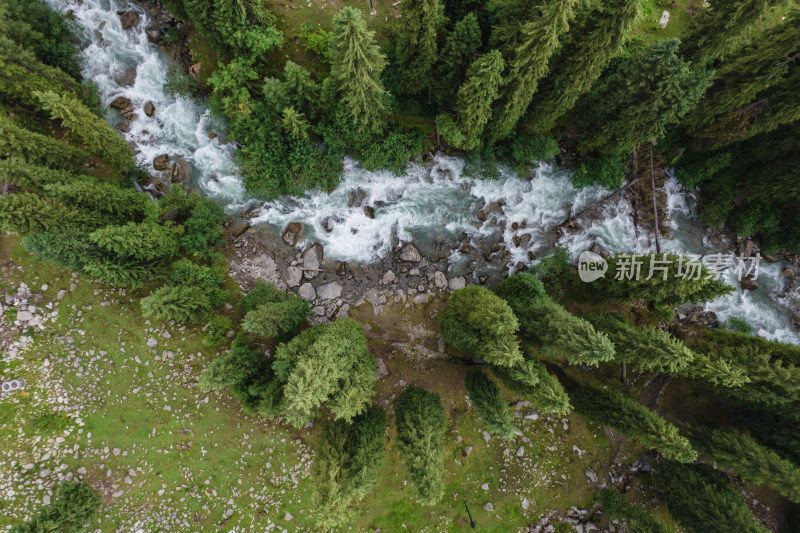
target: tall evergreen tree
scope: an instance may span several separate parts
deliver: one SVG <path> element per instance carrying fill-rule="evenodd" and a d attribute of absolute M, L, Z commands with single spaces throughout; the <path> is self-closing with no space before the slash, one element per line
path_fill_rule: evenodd
<path fill-rule="evenodd" d="M 482 36 L 477 17 L 474 13 L 469 13 L 456 23 L 448 34 L 444 45 L 439 55 L 439 60 L 435 70 L 435 92 L 436 98 L 440 105 L 451 107 L 455 99 L 458 90 L 462 85 L 466 77 L 466 73 L 469 66 L 474 60 L 476 55 L 482 44 Z"/>
<path fill-rule="evenodd" d="M 116 168 L 122 171 L 132 171 L 136 166 L 130 146 L 105 121 L 94 114 L 79 101 L 72 97 L 60 95 L 50 91 L 34 93 L 44 109 L 48 110 L 52 118 L 59 119 L 64 126 L 80 137 L 92 152 L 96 153 Z"/>
<path fill-rule="evenodd" d="M 546 0 L 540 3 L 530 4 L 520 19 L 508 20 L 503 24 L 518 24 L 513 32 L 493 39 L 504 55 L 508 60 L 507 82 L 497 103 L 488 131 L 490 141 L 496 142 L 510 135 L 530 104 L 539 82 L 547 73 L 549 60 L 560 45 L 562 36 L 568 29 L 577 0 Z"/>
<path fill-rule="evenodd" d="M 74 221 L 75 215 L 61 204 L 49 198 L 44 198 L 32 193 L 9 194 L 5 196 L 0 196 L 0 228 L 7 231 L 26 235 L 30 233 L 46 231 L 51 228 Z"/>
<path fill-rule="evenodd" d="M 34 132 L 18 126 L 5 116 L 0 115 L 0 151 L 24 158 L 28 163 L 49 167 L 75 171 L 83 168 L 83 164 L 88 160 L 89 155 L 86 151 L 55 139 L 49 136 Z"/>
<path fill-rule="evenodd" d="M 432 505 L 439 502 L 443 496 L 445 488 L 443 478 L 443 439 L 446 428 L 446 417 L 439 395 L 412 385 L 405 389 L 398 398 L 396 404 L 396 420 L 398 447 L 404 459 L 404 465 L 414 485 L 420 502 L 424 505 Z"/>
<path fill-rule="evenodd" d="M 678 55 L 679 40 L 675 39 L 659 40 L 621 62 L 611 74 L 592 92 L 581 106 L 577 120 L 585 147 L 607 153 L 627 152 L 645 142 L 649 142 L 664 134 L 666 126 L 677 122 L 695 106 L 711 82 L 711 74 L 706 71 L 696 71 Z"/>
<path fill-rule="evenodd" d="M 613 57 L 619 52 L 628 36 L 639 11 L 639 2 L 635 0 L 614 0 L 607 2 L 597 3 L 583 13 L 580 22 L 573 24 L 564 39 L 565 43 L 550 61 L 550 73 L 540 82 L 525 120 L 539 131 L 546 131 L 552 128 L 558 119 L 573 108 L 579 97 L 589 91 Z"/>
<path fill-rule="evenodd" d="M 438 38 L 445 24 L 444 10 L 442 0 L 406 0 L 402 5 L 402 15 L 397 35 L 398 44 L 396 53 L 398 64 L 403 76 L 403 81 L 407 90 L 411 93 L 416 93 L 431 85 L 433 69 L 437 59 L 438 47 Z"/>
<path fill-rule="evenodd" d="M 457 108 L 460 116 L 459 125 L 460 136 L 456 139 L 446 139 L 449 143 L 466 150 L 471 150 L 479 147 L 484 129 L 492 117 L 492 105 L 498 97 L 503 81 L 502 73 L 506 65 L 499 51 L 492 50 L 472 63 L 467 72 L 466 80 L 459 90 Z"/>
<path fill-rule="evenodd" d="M 681 53 L 684 58 L 701 68 L 710 61 L 721 58 L 731 50 L 742 44 L 765 18 L 766 14 L 783 0 L 712 0 L 709 5 L 702 8 L 699 13 L 693 17 L 689 30 L 682 36 Z"/>
<path fill-rule="evenodd" d="M 475 407 L 489 432 L 497 434 L 506 439 L 513 438 L 514 432 L 513 417 L 507 403 L 502 399 L 501 390 L 486 374 L 480 371 L 472 371 L 465 377 L 465 387 L 469 395 L 470 400 Z"/>
<path fill-rule="evenodd" d="M 368 30 L 360 10 L 349 6 L 342 9 L 334 18 L 334 29 L 329 41 L 329 47 L 331 59 L 331 71 L 323 86 L 323 98 L 332 110 L 340 103 L 347 119 L 352 120 L 360 131 L 379 133 L 383 128 L 388 112 L 387 93 L 382 84 L 380 76 L 386 64 L 386 59 L 375 40 L 374 32 Z"/>
<path fill-rule="evenodd" d="M 582 387 L 569 394 L 576 412 L 587 419 L 620 432 L 626 437 L 637 440 L 648 447 L 656 449 L 666 457 L 684 463 L 694 462 L 697 456 L 688 439 L 680 435 L 678 428 L 668 422 L 646 407 L 629 398 L 622 396 L 617 392 L 609 389 L 597 389 L 589 387 Z"/>

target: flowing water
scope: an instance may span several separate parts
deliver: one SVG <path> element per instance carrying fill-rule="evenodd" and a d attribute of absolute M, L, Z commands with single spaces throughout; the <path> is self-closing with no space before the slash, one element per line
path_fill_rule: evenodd
<path fill-rule="evenodd" d="M 464 233 L 474 241 L 503 241 L 512 254 L 511 265 L 532 263 L 530 256 L 540 257 L 555 245 L 568 248 L 574 257 L 594 243 L 611 252 L 639 253 L 654 249 L 651 232 L 634 227 L 630 204 L 621 195 L 596 209 L 579 230 L 557 238 L 552 229 L 568 217 L 609 194 L 603 187 L 573 188 L 569 171 L 550 162 L 541 163 L 534 179 L 519 179 L 511 170 L 503 170 L 498 180 L 482 180 L 465 176 L 461 159 L 439 155 L 429 164 L 410 164 L 404 176 L 365 171 L 354 160 L 346 160 L 343 183 L 330 194 L 320 192 L 297 198 L 283 198 L 263 204 L 253 223 L 261 223 L 276 233 L 288 223 L 298 221 L 305 225 L 304 237 L 323 243 L 327 257 L 367 264 L 389 254 L 397 240 L 414 241 L 425 251 L 426 243 L 453 241 Z M 72 12 L 84 31 L 83 74 L 98 84 L 105 105 L 121 95 L 130 98 L 138 116 L 131 123 L 125 138 L 135 146 L 137 161 L 149 168 L 154 157 L 163 153 L 192 163 L 192 183 L 207 195 L 222 203 L 231 214 L 238 214 L 248 202 L 234 165 L 234 146 L 208 137 L 214 126 L 212 117 L 201 101 L 184 96 L 165 93 L 168 65 L 167 55 L 145 37 L 148 15 L 140 6 L 113 0 L 47 0 L 54 9 Z M 780 295 L 782 264 L 761 263 L 758 291 L 739 291 L 705 305 L 723 321 L 733 317 L 745 319 L 764 337 L 800 344 L 800 333 L 792 327 L 789 306 L 798 303 Z M 673 238 L 662 243 L 664 250 L 700 254 L 730 251 L 730 243 L 712 243 L 696 219 L 694 197 L 671 178 L 667 184 L 668 217 Z M 118 9 L 133 9 L 140 13 L 139 23 L 130 30 L 122 30 Z M 118 84 L 117 75 L 129 66 L 138 69 L 133 86 Z M 147 117 L 141 108 L 149 100 L 157 108 L 153 117 Z M 484 208 L 488 220 L 480 222 L 475 213 Z M 374 207 L 374 219 L 366 215 L 364 206 Z M 120 117 L 109 109 L 108 118 L 112 123 Z M 531 242 L 518 240 L 528 233 Z M 458 265 L 458 253 L 450 261 Z"/>

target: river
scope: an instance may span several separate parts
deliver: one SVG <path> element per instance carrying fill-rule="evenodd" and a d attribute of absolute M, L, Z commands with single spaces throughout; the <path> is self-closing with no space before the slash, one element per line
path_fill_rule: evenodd
<path fill-rule="evenodd" d="M 552 229 L 574 213 L 606 196 L 610 191 L 597 186 L 578 190 L 570 184 L 570 171 L 551 162 L 541 162 L 533 179 L 521 179 L 505 168 L 497 180 L 485 180 L 464 176 L 462 159 L 437 154 L 429 164 L 410 164 L 404 176 L 365 171 L 356 161 L 346 159 L 343 183 L 331 193 L 316 193 L 296 198 L 284 198 L 264 203 L 254 221 L 278 233 L 288 222 L 304 222 L 306 238 L 323 243 L 326 256 L 346 261 L 373 262 L 388 254 L 396 242 L 414 240 L 424 252 L 426 242 L 451 242 L 464 233 L 472 240 L 503 241 L 511 254 L 510 265 L 529 264 L 557 245 L 568 248 L 574 258 L 595 243 L 605 250 L 628 253 L 646 252 L 655 248 L 650 231 L 634 228 L 631 206 L 621 195 L 598 209 L 580 230 L 557 238 Z M 164 153 L 192 164 L 192 184 L 204 194 L 222 203 L 232 215 L 255 203 L 247 199 L 234 164 L 235 147 L 209 135 L 216 125 L 202 101 L 185 96 L 168 94 L 164 89 L 168 68 L 168 55 L 146 39 L 148 15 L 140 5 L 112 0 L 47 0 L 53 9 L 72 13 L 83 30 L 83 75 L 98 84 L 104 105 L 121 95 L 130 99 L 137 113 L 124 137 L 135 147 L 137 161 L 151 169 L 153 157 Z M 737 292 L 705 305 L 723 321 L 733 316 L 746 320 L 760 336 L 800 345 L 800 332 L 792 326 L 791 306 L 797 306 L 798 294 L 782 295 L 784 262 L 770 264 L 761 261 L 757 291 L 740 291 L 731 269 L 728 275 Z M 661 244 L 665 250 L 694 254 L 731 253 L 732 243 L 714 242 L 696 219 L 694 196 L 671 178 L 666 185 L 668 214 L 672 237 Z M 123 30 L 117 10 L 136 10 L 141 20 L 131 29 Z M 118 74 L 132 66 L 138 72 L 133 86 L 118 83 Z M 141 110 L 146 102 L 153 102 L 156 112 L 150 118 Z M 121 119 L 110 108 L 106 117 L 113 125 Z M 486 221 L 480 222 L 475 214 L 488 206 Z M 367 216 L 363 206 L 374 207 L 374 219 Z M 459 262 L 457 251 L 450 261 L 456 268 Z"/>

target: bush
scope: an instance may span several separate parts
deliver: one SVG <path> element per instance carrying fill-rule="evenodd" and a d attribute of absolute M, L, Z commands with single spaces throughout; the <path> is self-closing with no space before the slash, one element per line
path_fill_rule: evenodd
<path fill-rule="evenodd" d="M 544 285 L 544 288 L 550 296 L 557 298 L 561 296 L 564 292 L 571 288 L 576 277 L 575 270 L 570 264 L 570 256 L 568 251 L 564 248 L 555 248 L 552 253 L 544 257 L 535 265 L 531 267 L 530 272 L 540 279 Z"/>
<path fill-rule="evenodd" d="M 419 500 L 424 505 L 432 505 L 440 501 L 444 493 L 443 468 L 443 448 L 442 443 L 446 427 L 445 413 L 439 395 L 416 386 L 409 386 L 399 396 L 396 403 L 396 419 L 398 446 L 404 460 L 404 465 L 416 489 Z"/>
<path fill-rule="evenodd" d="M 467 374 L 465 381 L 465 386 L 471 400 L 490 433 L 498 434 L 505 439 L 513 438 L 514 434 L 513 416 L 506 403 L 502 398 L 500 388 L 481 371 L 473 371 Z"/>
<path fill-rule="evenodd" d="M 245 314 L 241 327 L 246 331 L 281 342 L 288 341 L 297 334 L 311 313 L 309 303 L 302 301 L 295 295 L 290 295 L 263 281 L 259 281 L 240 301 Z"/>
<path fill-rule="evenodd" d="M 207 325 L 204 330 L 202 341 L 205 346 L 215 347 L 223 345 L 227 336 L 227 332 L 231 330 L 232 325 L 230 319 L 223 315 L 217 314 L 211 315 L 211 317 Z"/>
<path fill-rule="evenodd" d="M 676 313 L 675 309 L 668 305 L 664 304 L 655 304 L 653 307 L 654 314 L 659 321 L 667 325 L 671 323 Z"/>
<path fill-rule="evenodd" d="M 614 489 L 605 488 L 597 493 L 596 499 L 612 519 L 624 520 L 631 530 L 638 533 L 673 533 L 673 529 L 663 523 L 652 514 L 648 513 L 640 506 L 627 502 L 624 494 Z"/>
<path fill-rule="evenodd" d="M 49 532 L 68 533 L 77 533 L 83 530 L 84 526 L 93 519 L 102 502 L 102 498 L 90 485 L 80 482 L 61 482 L 55 492 L 52 503 L 42 508 L 33 519 L 11 529 L 11 533 L 45 533 Z"/>
<path fill-rule="evenodd" d="M 559 151 L 559 146 L 557 140 L 534 133 L 520 133 L 514 137 L 511 143 L 511 155 L 516 164 L 521 167 L 526 167 L 536 162 L 548 160 L 554 157 Z"/>
<path fill-rule="evenodd" d="M 589 157 L 582 161 L 571 177 L 572 184 L 578 188 L 582 188 L 593 185 L 599 185 L 612 190 L 619 189 L 625 179 L 625 175 L 627 168 L 621 157 L 617 155 L 612 155 L 599 158 Z"/>
<path fill-rule="evenodd" d="M 223 236 L 225 218 L 222 207 L 208 199 L 200 199 L 183 225 L 185 232 L 180 242 L 188 254 L 202 261 L 208 261 L 214 252 L 213 247 L 222 245 L 226 242 Z"/>
<path fill-rule="evenodd" d="M 451 294 L 449 307 L 439 315 L 438 319 L 442 335 L 445 341 L 456 349 L 468 351 L 493 364 L 510 366 L 522 360 L 516 337 L 519 323 L 507 303 L 487 289 L 477 286 L 468 286 Z"/>

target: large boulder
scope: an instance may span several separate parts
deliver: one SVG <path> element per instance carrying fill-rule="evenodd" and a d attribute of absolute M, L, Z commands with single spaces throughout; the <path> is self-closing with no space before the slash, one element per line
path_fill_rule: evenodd
<path fill-rule="evenodd" d="M 349 196 L 348 207 L 360 207 L 367 195 L 365 191 L 359 187 L 359 188 L 349 191 Z"/>
<path fill-rule="evenodd" d="M 299 286 L 302 280 L 303 271 L 300 267 L 296 266 L 289 266 L 286 270 L 287 285 L 292 288 Z"/>
<path fill-rule="evenodd" d="M 136 11 L 128 10 L 130 11 L 125 11 L 120 14 L 120 19 L 122 27 L 125 31 L 129 29 L 136 25 L 139 19 L 139 15 Z"/>
<path fill-rule="evenodd" d="M 111 102 L 110 107 L 120 110 L 130 107 L 131 102 L 129 98 L 122 96 L 118 96 Z"/>
<path fill-rule="evenodd" d="M 421 253 L 417 247 L 412 243 L 407 243 L 402 249 L 399 258 L 402 261 L 411 262 L 415 263 L 420 261 L 423 257 Z"/>
<path fill-rule="evenodd" d="M 169 154 L 162 154 L 154 158 L 153 163 L 153 167 L 157 170 L 162 171 L 167 169 L 169 165 Z"/>
<path fill-rule="evenodd" d="M 758 282 L 754 279 L 752 275 L 748 275 L 742 279 L 741 278 L 740 285 L 743 290 L 756 290 L 758 287 Z"/>
<path fill-rule="evenodd" d="M 319 300 L 333 300 L 341 297 L 343 289 L 342 285 L 338 282 L 333 282 L 319 286 L 316 290 L 316 295 Z"/>
<path fill-rule="evenodd" d="M 147 117 L 152 117 L 155 111 L 155 107 L 153 103 L 149 101 L 144 104 L 144 111 Z"/>
<path fill-rule="evenodd" d="M 291 246 L 295 246 L 300 238 L 303 230 L 303 224 L 299 222 L 292 222 L 286 227 L 282 233 L 282 238 L 285 242 Z"/>
<path fill-rule="evenodd" d="M 304 270 L 306 278 L 311 279 L 315 278 L 318 274 L 317 268 L 319 269 L 323 260 L 324 254 L 324 249 L 322 244 L 318 243 L 314 243 L 303 252 L 303 260 Z"/>
<path fill-rule="evenodd" d="M 125 67 L 116 73 L 115 78 L 116 82 L 124 86 L 133 86 L 136 80 L 137 72 L 136 67 Z"/>
<path fill-rule="evenodd" d="M 302 300 L 307 301 L 313 301 L 316 296 L 315 288 L 311 285 L 312 284 L 307 282 L 300 286 L 298 291 L 298 295 Z"/>
<path fill-rule="evenodd" d="M 192 168 L 190 163 L 184 160 L 179 160 L 173 164 L 171 174 L 171 181 L 174 183 L 184 183 L 190 177 Z"/>

